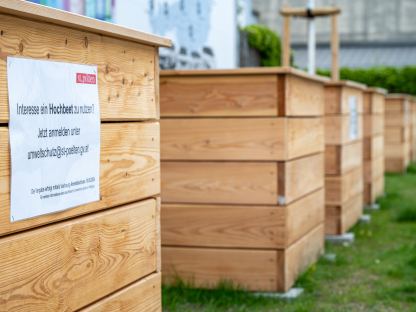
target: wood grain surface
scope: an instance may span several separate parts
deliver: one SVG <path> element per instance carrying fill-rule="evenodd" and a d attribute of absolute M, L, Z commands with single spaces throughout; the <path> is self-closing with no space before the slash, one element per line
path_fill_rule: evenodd
<path fill-rule="evenodd" d="M 358 194 L 363 192 L 363 167 L 361 166 L 356 168 L 345 174 L 338 176 L 325 176 L 326 200 L 326 205 L 342 205 L 350 199 Z"/>
<path fill-rule="evenodd" d="M 277 89 L 277 75 L 266 75 L 242 76 L 237 74 L 232 76 L 180 76 L 168 77 L 162 76 L 160 80 L 160 93 L 161 117 L 202 117 L 213 116 L 217 117 L 244 116 L 278 116 Z"/>
<path fill-rule="evenodd" d="M 363 159 L 365 160 L 369 160 L 381 157 L 385 156 L 384 155 L 384 136 L 382 135 L 378 135 L 370 138 L 365 138 L 363 141 Z"/>
<path fill-rule="evenodd" d="M 66 26 L 72 28 L 84 30 L 96 33 L 138 42 L 156 46 L 163 46 L 168 47 L 172 44 L 169 39 L 146 33 L 132 29 L 80 15 L 71 13 L 61 10 L 57 10 L 43 5 L 41 6 L 28 2 L 16 0 L 0 0 L 0 13 L 18 16 L 22 18 L 40 21 L 46 24 L 54 24 Z"/>
<path fill-rule="evenodd" d="M 317 261 L 324 251 L 324 225 L 321 223 L 286 250 L 285 255 L 284 279 L 279 279 L 279 281 L 283 283 L 278 285 L 278 291 L 288 291 L 295 283 L 299 276 L 307 270 L 311 265 Z"/>
<path fill-rule="evenodd" d="M 176 118 L 161 120 L 161 156 L 163 160 L 272 160 L 281 161 L 321 152 L 324 148 L 323 122 L 321 118 L 226 118 L 211 118 L 197 119 Z"/>
<path fill-rule="evenodd" d="M 329 83 L 325 85 L 325 115 L 346 115 L 350 114 L 350 109 L 349 102 L 351 97 L 356 97 L 357 111 L 360 115 L 363 111 L 363 106 L 364 96 L 363 89 L 345 85 L 336 85 Z"/>
<path fill-rule="evenodd" d="M 363 141 L 356 141 L 349 144 L 341 145 L 327 145 L 325 151 L 325 174 L 330 175 L 339 175 L 344 174 L 353 169 L 361 165 L 363 160 Z"/>
<path fill-rule="evenodd" d="M 333 205 L 326 206 L 325 227 L 325 233 L 328 235 L 341 235 L 346 233 L 352 226 L 356 224 L 359 218 L 363 212 L 363 194 L 361 193 L 351 198 L 346 202 L 341 205 L 337 206 L 331 206 Z"/>
<path fill-rule="evenodd" d="M 161 273 L 155 273 L 138 281 L 103 299 L 84 309 L 80 312 L 142 312 L 144 311 L 149 312 L 158 312 L 162 310 L 161 301 Z"/>
<path fill-rule="evenodd" d="M 364 98 L 363 113 L 366 114 L 383 114 L 384 116 L 385 108 L 385 94 L 371 91 L 368 91 L 364 92 Z"/>
<path fill-rule="evenodd" d="M 107 211 L 98 213 L 0 239 L 0 311 L 73 311 L 83 307 L 155 271 L 156 267 L 156 224 L 155 220 L 156 200 L 147 200 Z"/>
<path fill-rule="evenodd" d="M 282 278 L 278 274 L 278 263 L 283 255 L 275 250 L 222 249 L 208 248 L 164 247 L 162 247 L 162 273 L 164 283 L 170 284 L 176 281 L 178 277 L 190 283 L 195 287 L 200 287 L 215 288 L 222 280 L 231 281 L 233 285 L 242 287 L 243 289 L 255 291 L 277 291 L 278 278 Z"/>
<path fill-rule="evenodd" d="M 323 82 L 315 81 L 311 79 L 290 75 L 285 76 L 285 92 L 284 103 L 285 111 L 284 116 L 322 116 L 324 113 L 325 95 Z"/>
<path fill-rule="evenodd" d="M 357 119 L 358 125 L 358 132 L 356 137 L 350 137 L 350 124 L 351 124 L 349 115 L 326 115 L 325 118 L 325 144 L 330 145 L 341 145 L 350 143 L 359 140 L 363 138 L 363 115 L 358 115 Z"/>
<path fill-rule="evenodd" d="M 277 205 L 278 178 L 277 164 L 272 162 L 169 162 L 166 161 L 161 163 L 162 179 L 162 203 L 196 203 L 219 204 L 262 204 Z"/>
<path fill-rule="evenodd" d="M 376 114 L 372 115 L 364 115 L 363 118 L 363 137 L 370 137 L 378 135 L 382 135 L 384 131 L 384 115 L 380 114 Z"/>
<path fill-rule="evenodd" d="M 6 57 L 11 56 L 94 65 L 98 66 L 98 84 L 101 120 L 130 120 L 157 119 L 157 109 L 155 87 L 157 71 L 155 73 L 155 48 L 137 43 L 113 38 L 46 23 L 37 22 L 0 14 L 0 27 L 2 35 L 0 37 L 0 123 L 8 122 L 9 115 L 6 70 Z"/>
<path fill-rule="evenodd" d="M 306 195 L 323 187 L 324 185 L 324 155 L 320 153 L 314 155 L 301 158 L 284 163 L 280 166 L 284 168 L 284 172 L 280 171 L 279 182 L 280 187 L 284 189 L 283 191 L 279 191 L 279 196 L 284 196 L 284 201 L 286 205 Z M 284 181 L 282 185 L 282 181 Z"/>
<path fill-rule="evenodd" d="M 318 225 L 324 221 L 324 191 L 321 189 L 287 206 L 252 206 L 230 205 L 163 204 L 162 215 L 162 245 L 167 246 L 210 247 L 245 248 L 259 249 L 264 248 L 286 248 Z"/>
<path fill-rule="evenodd" d="M 157 122 L 150 123 L 114 123 L 101 125 L 101 150 L 100 173 L 100 201 L 84 205 L 64 211 L 17 222 L 10 223 L 10 163 L 8 135 L 8 127 L 0 127 L 0 235 L 6 234 L 79 215 L 158 195 L 160 191 L 159 134 L 159 127 Z"/>

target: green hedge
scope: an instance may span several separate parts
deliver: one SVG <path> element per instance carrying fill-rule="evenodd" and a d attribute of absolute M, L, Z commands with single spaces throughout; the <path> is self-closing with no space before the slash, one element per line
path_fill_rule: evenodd
<path fill-rule="evenodd" d="M 249 46 L 255 49 L 259 52 L 262 66 L 280 66 L 281 62 L 281 41 L 279 36 L 274 32 L 268 28 L 264 26 L 260 25 L 249 25 L 241 30 L 247 34 Z"/>
<path fill-rule="evenodd" d="M 389 93 L 403 93 L 416 95 L 416 66 L 408 66 L 403 68 L 387 67 L 377 67 L 365 69 L 359 68 L 355 69 L 349 68 L 341 68 L 340 75 L 341 79 L 356 81 L 363 83 L 369 86 L 380 87 L 388 90 Z M 318 73 L 329 77 L 329 71 L 323 70 L 319 70 Z"/>

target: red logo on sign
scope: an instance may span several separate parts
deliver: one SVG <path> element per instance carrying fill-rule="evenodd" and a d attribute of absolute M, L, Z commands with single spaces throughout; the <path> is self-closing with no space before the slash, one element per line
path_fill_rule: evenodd
<path fill-rule="evenodd" d="M 76 81 L 77 83 L 88 84 L 96 84 L 96 76 L 95 74 L 77 73 L 76 76 Z"/>

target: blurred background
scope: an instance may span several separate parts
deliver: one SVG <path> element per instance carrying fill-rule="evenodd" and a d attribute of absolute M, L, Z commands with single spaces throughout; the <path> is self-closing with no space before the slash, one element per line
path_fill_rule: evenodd
<path fill-rule="evenodd" d="M 161 49 L 161 67 L 165 69 L 185 69 L 230 68 L 249 66 L 280 66 L 282 17 L 279 13 L 280 8 L 285 5 L 293 7 L 306 7 L 308 0 L 64 0 L 31 0 L 34 2 L 65 10 L 171 38 L 174 42 L 173 49 Z M 390 90 L 416 94 L 416 70 L 414 66 L 416 62 L 416 0 L 315 0 L 315 6 L 336 6 L 342 9 L 339 24 L 341 46 L 340 55 L 341 77 L 359 81 L 372 85 L 384 87 Z M 326 75 L 331 63 L 331 55 L 329 47 L 330 33 L 330 18 L 316 18 L 316 65 L 320 74 Z M 292 65 L 303 69 L 307 67 L 307 19 L 293 19 L 291 31 L 292 37 Z"/>

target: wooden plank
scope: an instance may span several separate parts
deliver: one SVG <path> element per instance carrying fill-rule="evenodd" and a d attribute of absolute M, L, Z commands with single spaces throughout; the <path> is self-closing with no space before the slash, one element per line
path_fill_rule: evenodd
<path fill-rule="evenodd" d="M 364 138 L 363 143 L 363 159 L 365 160 L 369 160 L 381 157 L 385 156 L 384 155 L 384 137 L 383 135 L 379 135 L 369 138 Z"/>
<path fill-rule="evenodd" d="M 251 248 L 259 249 L 264 248 L 286 248 L 324 221 L 324 193 L 321 189 L 287 206 L 252 206 L 228 205 L 164 204 L 162 216 L 162 242 L 164 246 Z"/>
<path fill-rule="evenodd" d="M 339 14 L 341 13 L 341 9 L 336 7 L 320 7 L 311 9 L 308 13 L 308 10 L 304 8 L 298 8 L 285 6 L 280 9 L 280 14 L 284 16 L 285 17 L 293 16 L 300 17 L 307 17 L 309 18 L 311 14 L 313 17 L 324 16 L 334 15 Z"/>
<path fill-rule="evenodd" d="M 207 77 L 212 76 L 231 76 L 242 75 L 246 76 L 267 75 L 293 75 L 299 77 L 321 82 L 326 83 L 330 82 L 330 79 L 326 77 L 318 75 L 311 75 L 304 71 L 305 70 L 296 69 L 292 67 L 285 67 L 249 67 L 230 69 L 195 69 L 173 70 L 165 70 L 161 71 L 161 76 L 166 77 L 174 77 L 179 76 L 188 77 L 192 76 L 194 77 L 203 76 Z M 343 84 L 348 85 L 352 85 L 356 87 L 362 87 L 363 91 L 365 89 L 364 85 L 357 83 L 349 81 L 342 81 Z"/>
<path fill-rule="evenodd" d="M 409 125 L 409 116 L 406 114 L 399 114 L 386 112 L 385 119 L 385 126 L 388 127 L 408 127 Z"/>
<path fill-rule="evenodd" d="M 5 311 L 19 310 L 42 311 L 73 311 L 93 302 L 155 271 L 156 267 L 156 234 L 155 211 L 156 201 L 153 199 L 94 214 L 84 217 L 40 228 L 32 231 L 10 236 L 0 239 L 0 310 Z"/>
<path fill-rule="evenodd" d="M 84 16 L 67 12 L 62 10 L 58 10 L 22 1 L 14 0 L 0 0 L 0 13 L 15 15 L 24 18 L 34 20 L 45 23 L 60 25 L 67 27 L 123 39 L 150 45 L 168 47 L 172 45 L 171 39 L 169 39 L 128 28 L 111 23 L 104 22 L 93 18 L 89 18 Z"/>
<path fill-rule="evenodd" d="M 249 118 L 231 119 L 227 118 L 191 119 L 182 118 L 180 119 L 165 119 L 161 121 L 161 156 L 163 160 L 282 160 L 286 159 L 287 149 L 287 121 L 283 118 Z"/>
<path fill-rule="evenodd" d="M 344 145 L 327 145 L 325 151 L 325 174 L 330 175 L 338 175 L 343 174 L 361 165 L 362 163 L 363 145 L 362 141 L 357 141 L 352 143 Z"/>
<path fill-rule="evenodd" d="M 279 172 L 280 176 L 279 185 L 284 187 L 284 192 L 279 192 L 280 202 L 283 199 L 284 204 L 288 204 L 310 193 L 319 189 L 324 186 L 324 158 L 322 153 L 286 162 L 283 164 L 284 172 Z"/>
<path fill-rule="evenodd" d="M 378 135 L 383 134 L 384 130 L 384 115 L 379 114 L 375 114 L 373 115 L 364 115 L 363 122 L 363 129 L 364 127 L 363 136 L 366 137 L 370 137 Z"/>
<path fill-rule="evenodd" d="M 321 153 L 325 151 L 324 130 L 324 118 L 287 118 L 287 143 L 288 141 L 286 160 L 288 160 L 316 153 Z"/>
<path fill-rule="evenodd" d="M 0 235 L 6 234 L 88 213 L 157 195 L 160 191 L 159 139 L 159 127 L 157 122 L 152 123 L 114 123 L 101 125 L 101 151 L 100 174 L 100 201 L 80 206 L 64 211 L 17 222 L 10 223 L 10 160 L 8 139 L 9 135 L 7 127 L 0 127 Z"/>
<path fill-rule="evenodd" d="M 392 97 L 388 95 L 385 100 L 385 111 L 386 117 L 389 113 L 404 114 L 408 114 L 408 113 L 410 109 L 410 103 L 409 98 L 405 97 Z"/>
<path fill-rule="evenodd" d="M 384 174 L 384 157 L 382 156 L 377 158 L 376 158 L 369 161 L 365 161 L 364 164 L 364 181 L 365 183 L 369 183 L 377 179 Z"/>
<path fill-rule="evenodd" d="M 385 193 L 385 178 L 383 174 L 381 177 L 374 182 L 373 183 L 374 188 L 374 192 L 377 198 L 378 197 L 383 196 Z"/>
<path fill-rule="evenodd" d="M 377 198 L 384 195 L 384 177 L 382 176 L 370 183 L 365 184 L 364 193 L 364 205 L 370 205 L 376 202 Z"/>
<path fill-rule="evenodd" d="M 325 86 L 325 114 L 330 115 L 345 115 L 350 114 L 350 98 L 355 98 L 356 106 L 358 114 L 362 114 L 363 110 L 363 89 L 360 85 L 360 87 L 351 86 L 347 84 L 341 84 L 327 83 Z"/>
<path fill-rule="evenodd" d="M 342 222 L 341 220 L 342 226 L 342 233 L 345 233 L 350 229 L 356 224 L 363 213 L 363 195 L 362 193 L 352 198 L 346 205 L 342 207 Z"/>
<path fill-rule="evenodd" d="M 338 145 L 347 144 L 359 140 L 363 139 L 363 118 L 361 114 L 357 118 L 357 132 L 353 137 L 350 133 L 350 128 L 352 124 L 350 119 L 351 117 L 347 115 L 326 115 L 325 118 L 325 143 L 328 145 Z"/>
<path fill-rule="evenodd" d="M 276 205 L 278 196 L 277 192 L 278 188 L 278 172 L 276 163 L 259 162 L 172 162 L 168 161 L 161 164 L 162 172 L 162 203 L 196 203 L 219 204 L 266 204 Z"/>
<path fill-rule="evenodd" d="M 360 193 L 341 205 L 335 206 L 330 205 L 326 206 L 325 227 L 325 234 L 330 235 L 340 235 L 344 234 L 357 222 L 359 218 L 362 214 L 363 208 L 363 195 L 364 194 Z"/>
<path fill-rule="evenodd" d="M 342 89 L 337 86 L 331 86 L 327 84 L 325 84 L 325 98 L 325 105 L 324 109 L 326 115 L 331 114 L 340 114 L 341 109 L 340 105 L 341 101 L 341 90 Z"/>
<path fill-rule="evenodd" d="M 403 143 L 394 143 L 386 142 L 385 149 L 385 158 L 388 159 L 402 158 L 403 159 L 408 158 L 409 151 L 410 147 L 410 143 L 409 142 Z"/>
<path fill-rule="evenodd" d="M 285 75 L 286 80 L 285 83 L 285 116 L 321 116 L 324 114 L 325 94 L 323 82 L 313 80 L 309 78 L 292 75 Z"/>
<path fill-rule="evenodd" d="M 359 168 L 354 169 L 347 173 L 340 176 L 325 176 L 326 200 L 326 205 L 341 205 L 356 195 L 363 192 L 363 170 L 362 166 L 358 167 Z"/>
<path fill-rule="evenodd" d="M 366 114 L 380 114 L 384 115 L 385 109 L 384 110 L 385 104 L 385 95 L 382 93 L 375 92 L 370 90 L 371 91 L 366 91 L 364 94 L 364 100 L 363 113 Z"/>
<path fill-rule="evenodd" d="M 408 127 L 396 126 L 387 126 L 385 129 L 385 139 L 386 145 L 393 143 L 395 144 L 409 142 L 410 140 L 410 132 Z"/>
<path fill-rule="evenodd" d="M 162 254 L 163 260 L 162 264 L 163 280 L 164 284 L 171 284 L 175 282 L 178 277 L 190 283 L 195 287 L 214 288 L 222 281 L 229 281 L 235 286 L 241 286 L 243 289 L 255 291 L 277 291 L 278 275 L 278 261 L 282 254 L 273 250 L 222 249 L 202 248 L 170 247 L 162 247 Z"/>
<path fill-rule="evenodd" d="M 19 56 L 29 58 L 85 64 L 98 65 L 98 84 L 101 118 L 103 120 L 130 120 L 157 119 L 157 110 L 155 89 L 156 75 L 154 63 L 155 48 L 131 42 L 45 23 L 22 19 L 7 15 L 0 15 L 0 28 L 2 32 L 0 39 L 0 49 L 2 53 L 0 60 L 0 123 L 6 123 L 9 117 L 6 66 L 6 56 Z"/>
<path fill-rule="evenodd" d="M 118 311 L 129 312 L 140 312 L 144 311 L 153 312 L 157 312 L 162 310 L 161 303 L 161 273 L 155 273 L 126 287 L 121 290 L 86 308 L 81 310 L 81 312 L 114 312 Z"/>
<path fill-rule="evenodd" d="M 323 151 L 324 144 L 323 137 L 323 126 L 321 118 L 243 118 L 237 119 L 233 118 L 215 119 L 211 118 L 197 119 L 176 118 L 161 120 L 161 156 L 163 160 L 286 160 Z"/>
<path fill-rule="evenodd" d="M 161 117 L 201 117 L 214 116 L 218 117 L 239 116 L 278 116 L 277 89 L 277 75 L 254 75 L 246 76 L 237 74 L 233 76 L 162 76 L 160 80 L 161 112 Z"/>
<path fill-rule="evenodd" d="M 317 261 L 324 251 L 324 225 L 322 223 L 308 233 L 302 238 L 286 250 L 285 255 L 285 265 L 286 263 L 285 272 L 284 287 L 278 287 L 280 291 L 288 291 L 292 287 L 299 276 L 308 269 L 311 265 Z"/>
<path fill-rule="evenodd" d="M 407 159 L 405 158 L 386 158 L 385 161 L 385 171 L 388 173 L 404 173 L 409 163 Z"/>

